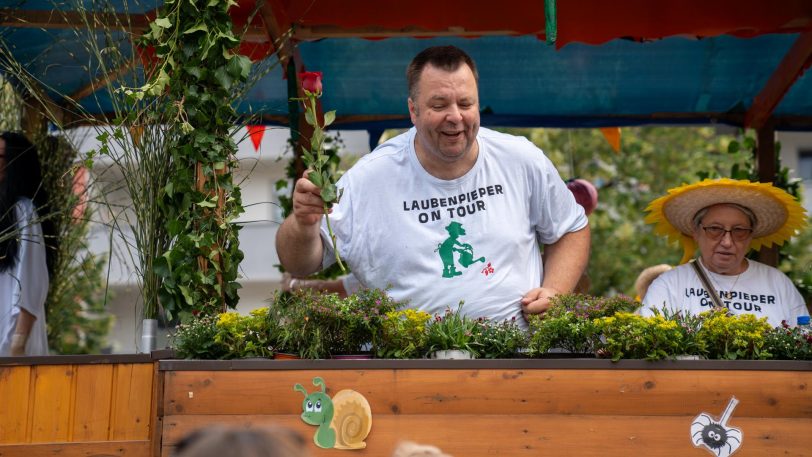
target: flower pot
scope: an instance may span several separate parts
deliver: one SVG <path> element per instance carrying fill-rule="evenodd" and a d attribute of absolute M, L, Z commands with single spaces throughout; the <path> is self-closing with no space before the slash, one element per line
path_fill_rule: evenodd
<path fill-rule="evenodd" d="M 142 319 L 142 331 L 140 352 L 145 353 L 150 353 L 157 348 L 157 331 L 158 323 L 157 319 Z"/>
<path fill-rule="evenodd" d="M 674 356 L 675 361 L 676 360 L 701 360 L 705 359 L 702 356 L 698 355 L 678 355 Z"/>
<path fill-rule="evenodd" d="M 435 351 L 432 355 L 432 359 L 443 359 L 447 360 L 458 359 L 472 359 L 474 358 L 471 352 L 464 350 L 459 350 L 453 349 L 451 350 L 441 350 Z"/>
<path fill-rule="evenodd" d="M 301 358 L 296 354 L 288 353 L 287 353 L 278 352 L 274 354 L 274 360 L 297 360 Z"/>

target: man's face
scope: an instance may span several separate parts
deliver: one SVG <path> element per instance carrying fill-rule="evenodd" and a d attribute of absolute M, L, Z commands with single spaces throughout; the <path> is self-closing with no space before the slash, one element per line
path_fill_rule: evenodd
<path fill-rule="evenodd" d="M 474 160 L 476 156 L 476 137 L 480 122 L 477 84 L 471 69 L 463 63 L 456 71 L 448 72 L 429 65 L 424 68 L 418 81 L 415 99 L 409 98 L 408 102 L 411 119 L 417 130 L 416 146 L 421 162 L 428 161 L 429 169 L 471 158 L 472 150 Z"/>
<path fill-rule="evenodd" d="M 6 142 L 4 138 L 0 138 L 0 182 L 4 181 L 6 172 L 5 170 L 6 166 Z"/>
<path fill-rule="evenodd" d="M 752 231 L 746 231 L 752 228 L 749 219 L 740 209 L 727 205 L 715 205 L 710 208 L 694 232 L 694 237 L 699 247 L 704 265 L 710 270 L 716 273 L 732 275 L 742 273 L 744 266 L 744 258 L 752 239 Z M 713 233 L 719 231 L 718 229 L 726 230 L 719 236 Z"/>

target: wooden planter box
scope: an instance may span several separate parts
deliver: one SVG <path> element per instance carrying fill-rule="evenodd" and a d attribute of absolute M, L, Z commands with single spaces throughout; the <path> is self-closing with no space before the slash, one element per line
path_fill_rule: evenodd
<path fill-rule="evenodd" d="M 148 354 L 101 356 L 66 356 L 11 358 L 0 358 L 0 400 L 3 410 L 0 416 L 0 456 L 22 456 L 27 457 L 43 455 L 76 456 L 110 455 L 145 456 L 157 453 L 151 449 L 161 438 L 153 434 L 160 429 L 155 425 L 158 385 L 156 381 L 158 353 Z"/>
<path fill-rule="evenodd" d="M 256 426 L 275 424 L 292 427 L 310 439 L 317 429 L 301 421 L 303 394 L 292 389 L 299 382 L 310 392 L 317 390 L 311 379 L 322 376 L 331 396 L 341 389 L 353 389 L 363 394 L 371 405 L 373 422 L 365 450 L 349 451 L 313 447 L 313 456 L 361 455 L 389 456 L 398 440 L 406 439 L 436 445 L 455 457 L 496 455 L 511 456 L 677 456 L 713 454 L 692 445 L 690 424 L 703 411 L 718 419 L 733 395 L 740 401 L 727 425 L 741 429 L 744 437 L 736 456 L 812 455 L 809 434 L 812 429 L 812 362 L 732 361 L 672 361 L 658 362 L 581 359 L 517 360 L 462 360 L 276 361 L 270 360 L 202 361 L 163 360 L 158 364 L 164 385 L 159 411 L 162 425 L 161 455 L 169 457 L 179 439 L 196 428 L 214 423 Z"/>
<path fill-rule="evenodd" d="M 712 455 L 692 445 L 690 425 L 701 412 L 718 418 L 733 395 L 740 401 L 727 425 L 743 430 L 743 442 L 735 456 L 812 455 L 808 437 L 812 426 L 812 362 L 718 361 L 646 362 L 585 359 L 499 360 L 316 360 L 284 361 L 262 360 L 214 361 L 156 360 L 162 354 L 113 356 L 65 356 L 19 359 L 0 359 L 0 399 L 5 408 L 0 417 L 0 456 L 58 455 L 63 456 L 170 456 L 177 442 L 191 430 L 214 423 L 246 426 L 281 425 L 291 427 L 310 439 L 317 430 L 300 419 L 303 394 L 292 389 L 297 382 L 313 393 L 312 378 L 322 376 L 331 396 L 343 388 L 361 392 L 371 405 L 373 422 L 366 449 L 358 451 L 312 448 L 314 456 L 362 455 L 388 456 L 398 441 L 405 439 L 437 445 L 456 457 L 495 455 L 512 456 L 667 456 Z"/>

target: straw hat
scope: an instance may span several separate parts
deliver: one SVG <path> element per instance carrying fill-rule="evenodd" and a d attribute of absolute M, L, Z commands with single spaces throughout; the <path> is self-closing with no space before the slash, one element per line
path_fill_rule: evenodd
<path fill-rule="evenodd" d="M 670 241 L 679 241 L 684 249 L 683 263 L 690 259 L 697 247 L 692 236 L 693 230 L 693 219 L 697 212 L 704 208 L 717 204 L 734 203 L 750 209 L 756 218 L 750 249 L 759 249 L 763 246 L 781 245 L 806 224 L 805 210 L 793 196 L 771 184 L 724 178 L 708 179 L 701 182 L 670 189 L 666 195 L 653 201 L 646 209 L 649 213 L 644 220 L 655 225 L 655 233 L 666 236 Z"/>

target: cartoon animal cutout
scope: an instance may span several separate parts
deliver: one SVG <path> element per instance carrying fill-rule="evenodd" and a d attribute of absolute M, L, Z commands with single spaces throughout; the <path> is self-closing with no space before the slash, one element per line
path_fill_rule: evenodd
<path fill-rule="evenodd" d="M 321 377 L 314 377 L 312 381 L 314 386 L 320 387 L 321 391 L 310 393 L 300 384 L 294 385 L 294 390 L 303 393 L 305 397 L 302 404 L 303 411 L 301 417 L 304 422 L 318 427 L 313 439 L 318 447 L 350 450 L 366 448 L 365 438 L 369 435 L 372 425 L 371 407 L 365 397 L 358 392 L 348 389 L 340 390 L 332 399 L 326 392 L 326 385 Z"/>
<path fill-rule="evenodd" d="M 743 434 L 741 430 L 737 428 L 727 426 L 727 422 L 739 401 L 734 397 L 732 397 L 719 420 L 715 420 L 708 413 L 702 413 L 697 416 L 691 426 L 691 436 L 693 443 L 696 447 L 704 447 L 710 452 L 714 454 L 718 457 L 728 457 L 738 450 L 742 443 L 743 439 Z"/>

